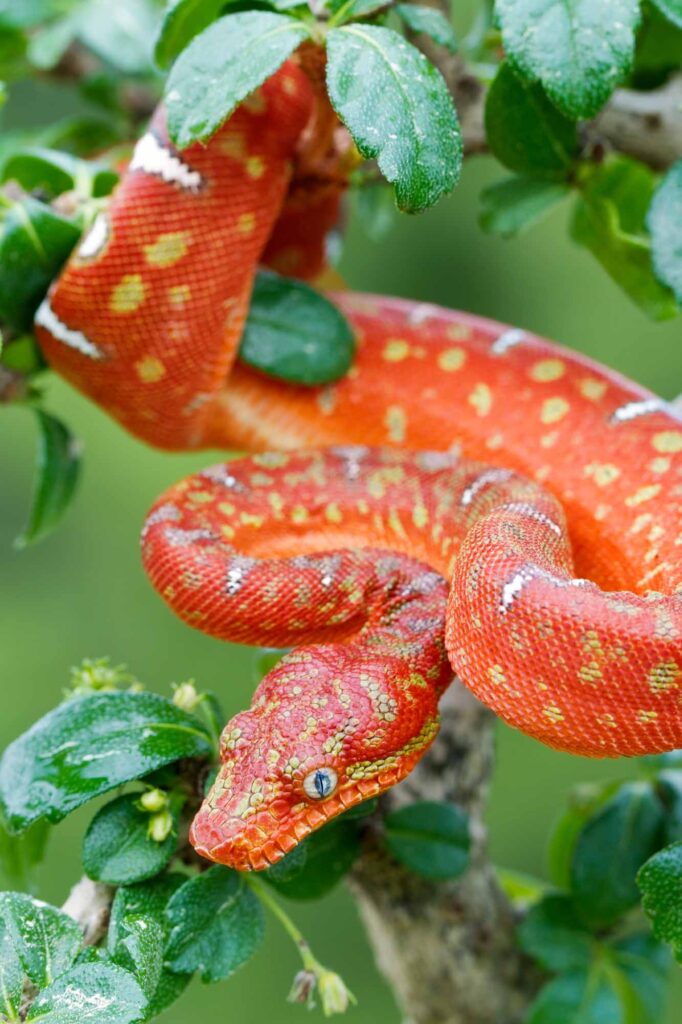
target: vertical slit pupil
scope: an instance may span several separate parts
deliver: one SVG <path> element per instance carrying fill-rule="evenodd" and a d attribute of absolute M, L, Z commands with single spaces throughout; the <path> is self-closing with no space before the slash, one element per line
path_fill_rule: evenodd
<path fill-rule="evenodd" d="M 330 792 L 331 787 L 330 780 L 327 773 L 319 770 L 315 774 L 314 783 L 317 791 L 322 798 Z"/>

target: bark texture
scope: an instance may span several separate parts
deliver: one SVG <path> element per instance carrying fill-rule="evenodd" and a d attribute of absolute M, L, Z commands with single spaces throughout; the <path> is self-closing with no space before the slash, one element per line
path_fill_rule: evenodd
<path fill-rule="evenodd" d="M 458 880 L 439 884 L 427 882 L 401 867 L 385 853 L 370 829 L 364 853 L 354 869 L 350 882 L 379 965 L 397 999 L 406 1024 L 514 1024 L 520 1022 L 540 983 L 537 971 L 516 947 L 514 913 L 498 884 L 486 854 L 486 834 L 482 819 L 493 762 L 493 716 L 456 681 L 441 702 L 442 726 L 437 742 L 407 780 L 384 796 L 382 811 L 388 811 L 418 799 L 454 802 L 470 815 L 472 846 L 470 869 Z"/>

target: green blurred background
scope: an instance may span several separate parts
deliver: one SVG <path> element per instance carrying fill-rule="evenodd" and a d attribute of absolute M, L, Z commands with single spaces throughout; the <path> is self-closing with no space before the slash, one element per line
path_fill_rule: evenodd
<path fill-rule="evenodd" d="M 5 697 L 0 727 L 2 747 L 58 701 L 72 665 L 85 656 L 110 655 L 114 663 L 124 661 L 149 687 L 167 692 L 170 682 L 194 677 L 201 687 L 216 689 L 230 715 L 247 705 L 253 686 L 252 653 L 196 634 L 173 617 L 148 586 L 138 560 L 138 534 L 145 512 L 160 491 L 175 479 L 218 458 L 214 453 L 174 457 L 144 448 L 60 381 L 49 379 L 49 407 L 68 421 L 85 443 L 85 472 L 79 497 L 61 529 L 45 543 L 18 554 L 11 545 L 26 516 L 33 472 L 34 423 L 29 413 L 19 408 L 1 410 L 2 464 L 0 522 L 0 662 Z M 630 375 L 669 399 L 682 391 L 682 333 L 680 321 L 654 326 L 628 301 L 586 252 L 577 250 L 567 238 L 565 208 L 524 237 L 510 243 L 484 236 L 477 227 L 477 197 L 482 186 L 501 176 L 500 168 L 487 158 L 469 160 L 456 193 L 428 215 L 398 218 L 392 231 L 382 242 L 369 242 L 354 215 L 340 269 L 351 286 L 432 301 L 490 316 L 559 340 Z M 543 876 L 546 839 L 552 822 L 574 783 L 627 774 L 628 763 L 590 761 L 560 755 L 499 725 L 497 771 L 488 811 L 492 852 L 496 863 Z M 275 922 L 269 921 L 267 948 L 229 982 L 207 988 L 196 982 L 164 1018 L 169 1024 L 208 1019 L 254 1024 L 307 1019 L 305 1010 L 283 1001 L 298 963 L 296 953 Z M 388 990 L 376 970 L 350 896 L 340 890 L 323 902 L 291 908 L 321 960 L 341 972 L 360 1000 L 350 1017 L 357 1024 L 398 1024 L 400 1016 Z M 79 845 L 88 811 L 75 814 L 54 831 L 39 894 L 59 904 L 79 873 Z M 53 86 L 18 90 L 8 109 L 8 126 L 48 121 L 72 103 Z M 671 993 L 667 1024 L 680 1021 L 682 986 L 678 977 Z"/>

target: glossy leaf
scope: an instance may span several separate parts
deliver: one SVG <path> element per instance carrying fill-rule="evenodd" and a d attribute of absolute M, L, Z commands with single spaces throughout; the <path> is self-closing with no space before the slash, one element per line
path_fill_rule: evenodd
<path fill-rule="evenodd" d="M 309 28 L 301 22 L 281 14 L 264 11 L 248 11 L 223 17 L 199 34 L 182 53 L 174 65 L 167 82 L 165 96 L 168 112 L 168 126 L 171 137 L 179 148 L 184 148 L 193 142 L 207 140 L 231 114 L 237 105 L 274 73 L 309 34 Z"/>
<path fill-rule="evenodd" d="M 358 827 L 353 820 L 344 818 L 328 824 L 308 836 L 280 861 L 265 871 L 264 876 L 269 883 L 285 897 L 298 900 L 318 899 L 330 892 L 349 871 L 360 852 L 360 835 Z"/>
<path fill-rule="evenodd" d="M 604 784 L 593 784 L 576 787 L 570 794 L 569 805 L 560 815 L 553 827 L 548 845 L 547 858 L 549 876 L 554 885 L 563 889 L 571 889 L 571 868 L 575 847 L 579 836 L 586 824 L 620 787 L 620 783 L 609 782 Z"/>
<path fill-rule="evenodd" d="M 151 693 L 105 692 L 90 696 L 76 697 L 50 712 L 6 749 L 0 762 L 0 802 L 10 829 L 21 831 L 41 817 L 56 823 L 78 806 L 124 783 L 143 776 L 164 765 L 181 758 L 211 756 L 211 741 L 201 722 L 162 697 Z"/>
<path fill-rule="evenodd" d="M 328 0 L 326 5 L 333 14 L 331 21 L 333 25 L 345 24 L 349 21 L 371 16 L 386 6 L 386 0 Z"/>
<path fill-rule="evenodd" d="M 126 794 L 112 801 L 99 810 L 90 825 L 83 840 L 82 857 L 83 867 L 90 878 L 113 885 L 126 885 L 147 879 L 163 870 L 175 851 L 177 840 L 176 827 L 163 842 L 157 842 L 150 838 L 148 830 L 150 815 L 136 807 L 140 794 Z"/>
<path fill-rule="evenodd" d="M 166 7 L 155 45 L 154 56 L 156 63 L 162 68 L 167 68 L 196 35 L 212 24 L 228 5 L 230 0 L 172 0 Z"/>
<path fill-rule="evenodd" d="M 116 951 L 116 962 L 135 976 L 148 999 L 154 995 L 159 985 L 163 968 L 164 929 L 159 922 L 130 915 L 119 924 L 123 933 Z"/>
<path fill-rule="evenodd" d="M 668 986 L 671 961 L 669 951 L 648 932 L 638 932 L 614 942 L 611 948 L 618 973 L 618 982 L 621 989 L 626 991 L 632 1012 L 626 1024 L 632 1020 L 639 1024 L 660 1024 L 663 1019 Z"/>
<path fill-rule="evenodd" d="M 665 177 L 653 197 L 647 219 L 647 225 L 651 234 L 652 254 L 655 271 L 659 280 L 673 291 L 678 302 L 682 305 L 682 161 L 678 161 L 671 169 Z"/>
<path fill-rule="evenodd" d="M 186 876 L 178 874 L 162 874 L 142 883 L 118 888 L 113 902 L 107 938 L 107 949 L 111 958 L 131 970 L 131 959 L 138 955 L 131 949 L 129 920 L 145 923 L 156 934 L 160 931 L 162 945 L 165 949 L 171 926 L 166 913 L 166 908 L 171 897 L 186 880 Z M 148 1013 L 150 1018 L 158 1014 L 178 998 L 190 982 L 190 975 L 173 973 L 163 966 L 153 992 L 147 978 L 142 982 L 149 1001 Z"/>
<path fill-rule="evenodd" d="M 216 865 L 203 873 L 189 880 L 173 894 L 168 905 L 167 912 L 172 928 L 166 951 L 166 961 L 171 970 L 181 973 L 199 971 L 204 982 L 215 982 L 228 977 L 249 960 L 262 943 L 264 931 L 263 911 L 260 903 L 241 875 L 230 869 Z"/>
<path fill-rule="evenodd" d="M 22 1001 L 24 978 L 24 969 L 15 947 L 9 928 L 2 917 L 0 917 L 0 1012 L 7 1020 L 14 1021 L 19 1019 L 19 1011 Z"/>
<path fill-rule="evenodd" d="M 500 24 L 505 51 L 515 68 L 528 80 L 541 82 L 553 103 L 567 116 L 575 119 L 592 117 L 603 105 L 615 87 L 631 69 L 634 53 L 635 33 L 640 17 L 640 0 L 497 0 L 495 9 Z"/>
<path fill-rule="evenodd" d="M 28 196 L 8 208 L 0 227 L 0 317 L 16 330 L 26 330 L 31 327 L 34 313 L 81 235 L 80 227 L 58 214 L 48 206 Z"/>
<path fill-rule="evenodd" d="M 526 177 L 514 177 L 498 182 L 484 189 L 481 195 L 481 203 L 479 220 L 482 230 L 508 238 L 524 231 L 541 220 L 570 194 L 569 186 L 561 183 Z"/>
<path fill-rule="evenodd" d="M 457 40 L 452 25 L 442 12 L 434 8 L 419 4 L 401 3 L 395 6 L 394 10 L 411 31 L 425 34 L 452 53 L 457 51 Z"/>
<path fill-rule="evenodd" d="M 15 0 L 0 0 L 0 22 L 5 25 L 23 28 L 28 28 L 60 12 L 57 0 Z"/>
<path fill-rule="evenodd" d="M 564 116 L 551 104 L 540 85 L 523 82 L 513 71 L 507 61 L 500 66 L 489 90 L 485 110 L 485 127 L 487 140 L 491 150 L 501 163 L 519 174 L 556 179 L 566 178 L 573 166 L 577 150 L 577 134 L 575 124 Z"/>
<path fill-rule="evenodd" d="M 643 908 L 651 920 L 655 937 L 671 945 L 677 959 L 682 963 L 682 841 L 659 851 L 646 862 L 639 872 L 637 882 L 642 893 Z"/>
<path fill-rule="evenodd" d="M 676 26 L 682 28 L 682 0 L 652 0 L 652 2 L 665 17 Z"/>
<path fill-rule="evenodd" d="M 588 248 L 611 276 L 637 305 L 653 319 L 662 320 L 675 316 L 678 308 L 674 293 L 656 278 L 653 267 L 651 241 L 646 233 L 645 216 L 653 188 L 653 179 L 650 171 L 637 162 L 619 157 L 600 167 L 583 188 L 582 196 L 577 202 L 571 227 L 571 233 L 574 240 Z"/>
<path fill-rule="evenodd" d="M 76 966 L 62 975 L 49 987 L 40 993 L 31 1006 L 27 1020 L 50 1024 L 133 1024 L 144 1019 L 146 1012 L 146 1001 L 143 991 L 133 975 L 117 966 L 101 963 L 89 963 Z"/>
<path fill-rule="evenodd" d="M 408 805 L 390 813 L 384 820 L 386 843 L 393 856 L 415 873 L 431 879 L 446 879 L 458 877 L 468 868 L 470 840 L 468 818 L 464 812 L 450 804 L 425 801 Z"/>
<path fill-rule="evenodd" d="M 570 898 L 559 894 L 550 894 L 531 907 L 518 930 L 519 943 L 522 949 L 548 971 L 556 973 L 589 966 L 593 951 L 594 939 L 577 914 Z"/>
<path fill-rule="evenodd" d="M 642 783 L 630 783 L 622 787 L 587 823 L 579 835 L 574 852 L 572 866 L 572 893 L 577 908 L 584 919 L 596 925 L 609 925 L 638 902 L 639 894 L 635 879 L 639 868 L 659 846 L 663 823 L 662 807 L 649 785 Z"/>
<path fill-rule="evenodd" d="M 682 772 L 678 770 L 665 770 L 660 773 L 657 780 L 659 793 L 665 809 L 664 838 L 664 845 L 676 842 L 682 841 Z"/>
<path fill-rule="evenodd" d="M 2 181 L 15 180 L 27 191 L 38 189 L 52 197 L 75 188 L 84 197 L 101 197 L 109 194 L 117 182 L 118 176 L 114 171 L 80 159 L 72 154 L 37 147 L 20 150 L 8 158 L 3 167 Z"/>
<path fill-rule="evenodd" d="M 239 356 L 241 361 L 270 376 L 306 386 L 315 386 L 334 381 L 343 376 L 351 366 L 355 349 L 354 335 L 346 319 L 328 299 L 304 283 L 261 270 L 256 279 L 249 312 L 240 344 Z"/>
<path fill-rule="evenodd" d="M 29 521 L 24 531 L 16 540 L 17 547 L 24 547 L 43 539 L 57 526 L 73 500 L 80 475 L 80 446 L 69 430 L 61 421 L 40 409 L 35 408 L 39 431 L 37 453 L 36 480 Z"/>
<path fill-rule="evenodd" d="M 387 28 L 361 24 L 354 24 L 329 31 L 327 38 L 327 86 L 332 105 L 349 130 L 361 154 L 368 158 L 376 158 L 383 176 L 394 185 L 398 206 L 408 212 L 417 212 L 431 206 L 452 189 L 458 180 L 462 157 L 462 143 L 456 114 L 443 78 L 424 56 L 397 33 Z"/>
<path fill-rule="evenodd" d="M 82 944 L 82 934 L 79 926 L 73 919 L 56 908 L 18 892 L 0 893 L 0 917 L 13 944 L 26 975 L 39 989 L 49 985 L 72 965 Z"/>

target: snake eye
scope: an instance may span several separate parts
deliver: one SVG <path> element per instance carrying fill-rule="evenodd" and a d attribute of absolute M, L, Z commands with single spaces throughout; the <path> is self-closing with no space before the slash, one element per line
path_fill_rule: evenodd
<path fill-rule="evenodd" d="M 308 797 L 314 800 L 321 800 L 326 798 L 331 795 L 336 788 L 338 781 L 337 773 L 331 768 L 327 767 L 323 767 L 314 770 L 307 775 L 303 782 L 303 787 L 305 792 Z"/>

